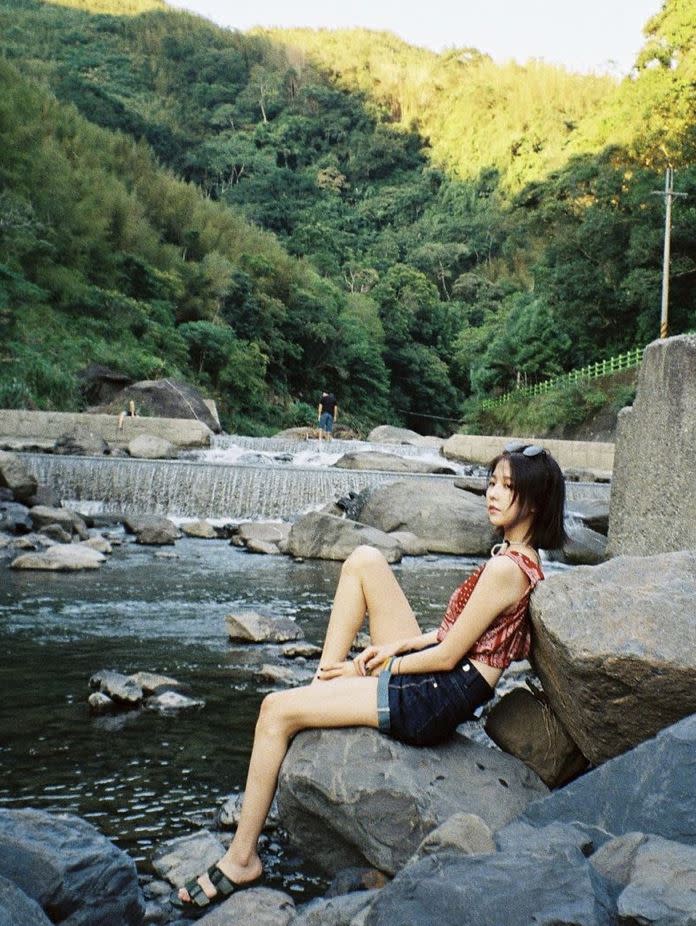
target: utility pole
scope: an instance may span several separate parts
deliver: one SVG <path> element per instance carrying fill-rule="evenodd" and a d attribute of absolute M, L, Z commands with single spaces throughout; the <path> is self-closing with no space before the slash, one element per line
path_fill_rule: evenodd
<path fill-rule="evenodd" d="M 662 291 L 660 331 L 659 337 L 663 339 L 668 337 L 669 276 L 670 260 L 671 228 L 671 221 L 672 201 L 674 197 L 681 197 L 686 198 L 687 194 L 673 191 L 673 169 L 669 166 L 665 173 L 665 191 L 653 191 L 653 194 L 663 196 L 665 200 L 665 222 Z"/>

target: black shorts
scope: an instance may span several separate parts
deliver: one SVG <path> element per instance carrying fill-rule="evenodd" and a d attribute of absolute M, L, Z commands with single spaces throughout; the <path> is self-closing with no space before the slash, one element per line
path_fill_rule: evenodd
<path fill-rule="evenodd" d="M 412 745 L 422 746 L 433 745 L 443 741 L 451 736 L 459 724 L 474 718 L 474 711 L 493 697 L 494 691 L 468 658 L 464 657 L 451 671 L 392 675 L 389 669 L 381 672 L 378 679 L 378 695 L 377 700 L 379 729 L 396 739 Z"/>

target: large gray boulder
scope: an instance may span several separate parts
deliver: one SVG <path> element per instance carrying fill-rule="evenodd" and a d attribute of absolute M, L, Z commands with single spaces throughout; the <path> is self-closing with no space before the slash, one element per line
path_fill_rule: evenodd
<path fill-rule="evenodd" d="M 41 907 L 32 899 L 27 896 L 15 883 L 0 876 L 0 926 L 51 926 L 51 922 L 46 916 Z"/>
<path fill-rule="evenodd" d="M 432 552 L 477 556 L 486 555 L 495 541 L 494 534 L 487 517 L 485 503 L 482 498 L 455 487 L 449 481 L 424 479 L 416 484 L 412 481 L 398 481 L 374 489 L 361 511 L 361 521 L 385 532 L 408 531 L 419 537 Z"/>
<path fill-rule="evenodd" d="M 294 842 L 302 846 L 311 845 L 313 861 L 328 872 L 367 862 L 391 875 L 403 866 L 429 832 L 459 811 L 478 815 L 494 831 L 521 813 L 528 803 L 548 791 L 539 778 L 518 760 L 457 735 L 436 749 L 409 747 L 366 727 L 341 730 L 311 730 L 296 736 L 281 769 L 277 799 L 281 821 Z"/>
<path fill-rule="evenodd" d="M 145 545 L 164 545 L 173 544 L 182 534 L 172 521 L 164 517 L 155 515 L 142 516 L 128 517 L 124 519 L 124 526 L 129 533 L 135 534 L 137 543 Z"/>
<path fill-rule="evenodd" d="M 89 535 L 84 520 L 74 511 L 61 507 L 56 508 L 38 505 L 30 509 L 29 515 L 33 525 L 36 530 L 56 524 L 63 528 L 69 535 L 76 534 L 83 540 L 88 539 Z"/>
<path fill-rule="evenodd" d="M 0 875 L 18 885 L 25 894 L 39 904 L 52 922 L 75 926 L 141 926 L 144 911 L 134 862 L 90 824 L 76 816 L 65 814 L 54 814 L 32 809 L 16 810 L 0 809 Z"/>
<path fill-rule="evenodd" d="M 696 335 L 682 335 L 651 343 L 646 349 L 638 380 L 637 395 L 632 408 L 622 410 L 619 416 L 609 520 L 609 555 L 626 554 L 646 555 L 666 551 L 696 548 L 696 423 Z"/>
<path fill-rule="evenodd" d="M 107 409 L 116 415 L 123 409 L 128 409 L 130 400 L 134 401 L 139 416 L 148 416 L 164 418 L 195 419 L 203 423 L 214 433 L 219 433 L 221 429 L 219 421 L 199 391 L 182 380 L 164 379 L 140 381 L 127 386 L 112 400 Z"/>
<path fill-rule="evenodd" d="M 645 557 L 619 557 L 597 567 L 582 567 L 550 577 L 536 589 L 531 601 L 534 663 L 552 708 L 584 755 L 595 765 L 623 752 L 696 709 L 696 550 Z"/>
<path fill-rule="evenodd" d="M 251 610 L 229 614 L 225 617 L 229 637 L 232 642 L 251 643 L 278 643 L 304 639 L 304 633 L 300 626 L 290 618 L 281 615 L 267 616 Z"/>
<path fill-rule="evenodd" d="M 422 474 L 455 474 L 455 469 L 444 461 L 440 463 L 430 462 L 383 452 L 373 451 L 355 451 L 344 454 L 332 466 L 341 469 L 396 472 L 408 472 Z"/>
<path fill-rule="evenodd" d="M 632 833 L 607 842 L 590 859 L 591 865 L 618 895 L 615 900 L 620 923 L 648 923 L 652 926 L 685 926 L 696 923 L 696 848 L 656 836 L 639 833 Z"/>
<path fill-rule="evenodd" d="M 31 475 L 22 460 L 15 454 L 0 450 L 0 487 L 8 487 L 16 500 L 22 501 L 31 497 L 37 491 L 37 479 Z"/>
<path fill-rule="evenodd" d="M 428 856 L 408 866 L 377 895 L 364 922 L 366 926 L 394 926 L 398 924 L 424 926 L 524 926 L 539 924 L 554 926 L 612 926 L 607 892 L 595 877 L 590 865 L 578 849 L 569 848 L 549 853 L 520 851 L 480 855 L 445 854 Z"/>
<path fill-rule="evenodd" d="M 403 551 L 398 542 L 382 531 L 368 525 L 321 512 L 312 512 L 300 518 L 292 525 L 285 548 L 286 552 L 293 556 L 344 561 L 358 546 L 366 544 L 375 547 L 383 553 L 389 563 L 401 561 Z"/>
<path fill-rule="evenodd" d="M 408 429 L 388 425 L 376 426 L 368 435 L 367 441 L 373 443 L 385 443 L 408 444 L 416 445 L 423 440 L 423 436 L 416 432 Z"/>
<path fill-rule="evenodd" d="M 618 836 L 633 832 L 650 833 L 696 847 L 696 715 L 692 715 L 658 733 L 656 737 L 609 761 L 539 801 L 529 804 L 517 823 L 528 823 L 537 828 L 543 828 L 555 823 L 572 823 L 604 832 L 605 840 L 607 835 Z"/>
<path fill-rule="evenodd" d="M 96 550 L 82 544 L 64 543 L 58 543 L 41 552 L 22 554 L 10 563 L 11 569 L 24 570 L 55 571 L 68 572 L 99 568 L 106 560 L 105 555 Z"/>

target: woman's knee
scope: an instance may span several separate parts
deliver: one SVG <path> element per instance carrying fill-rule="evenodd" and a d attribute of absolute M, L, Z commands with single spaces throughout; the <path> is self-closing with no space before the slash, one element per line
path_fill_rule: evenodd
<path fill-rule="evenodd" d="M 355 572 L 378 565 L 379 566 L 388 565 L 386 560 L 382 553 L 374 547 L 364 544 L 355 548 L 343 564 L 343 571 Z"/>
<path fill-rule="evenodd" d="M 272 692 L 264 697 L 259 712 L 257 723 L 257 731 L 272 732 L 281 732 L 286 725 L 286 712 L 284 711 L 283 696 L 284 692 Z"/>

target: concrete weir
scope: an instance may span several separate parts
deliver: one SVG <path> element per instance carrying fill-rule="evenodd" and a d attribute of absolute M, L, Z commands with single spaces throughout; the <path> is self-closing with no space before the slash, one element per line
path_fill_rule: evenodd
<path fill-rule="evenodd" d="M 124 418 L 122 430 L 118 426 L 118 416 L 113 415 L 19 410 L 0 410 L 0 445 L 9 450 L 33 447 L 46 448 L 52 447 L 57 439 L 63 435 L 84 432 L 90 432 L 102 438 L 111 446 L 124 447 L 134 438 L 144 434 L 164 438 L 178 448 L 196 448 L 209 446 L 212 432 L 205 424 L 195 419 L 182 419 L 143 417 Z"/>

